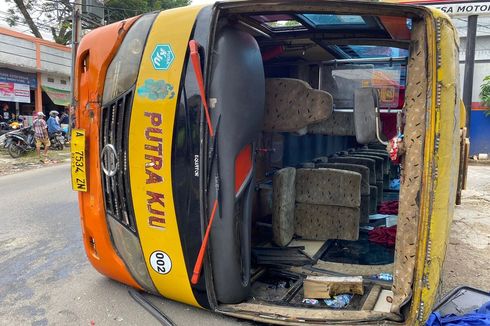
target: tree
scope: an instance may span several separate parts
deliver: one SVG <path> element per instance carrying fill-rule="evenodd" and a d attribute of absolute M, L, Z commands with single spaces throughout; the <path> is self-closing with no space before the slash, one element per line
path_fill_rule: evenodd
<path fill-rule="evenodd" d="M 482 99 L 482 104 L 486 106 L 487 108 L 486 113 L 485 111 L 485 116 L 490 116 L 490 75 L 485 77 L 481 86 L 480 91 L 481 89 L 480 95 L 481 101 Z"/>
<path fill-rule="evenodd" d="M 8 26 L 27 25 L 31 31 L 33 35 L 39 38 L 43 39 L 42 31 L 46 33 L 50 33 L 53 40 L 57 43 L 67 45 L 71 39 L 71 20 L 72 6 L 68 0 L 6 0 L 10 5 L 8 10 L 9 16 L 7 19 Z"/>
<path fill-rule="evenodd" d="M 6 0 L 9 5 L 7 22 L 10 26 L 25 25 L 30 29 L 33 35 L 39 38 L 43 38 L 42 32 L 49 33 L 55 42 L 64 45 L 69 44 L 71 39 L 71 26 L 72 10 L 73 6 L 70 0 Z M 104 5 L 105 12 L 104 23 L 110 23 L 151 11 L 168 9 L 183 6 L 190 4 L 191 0 L 105 0 Z M 85 29 L 92 29 L 99 26 L 97 22 L 87 15 L 82 15 L 82 27 Z"/>
<path fill-rule="evenodd" d="M 25 21 L 35 36 L 39 38 L 43 38 L 37 26 L 34 22 L 29 13 L 27 8 L 31 9 L 29 4 L 27 4 L 27 7 L 22 0 L 13 0 L 18 9 L 24 18 Z M 20 19 L 16 14 L 15 16 L 15 11 L 11 8 L 8 9 L 10 16 L 7 17 L 7 22 L 8 22 L 10 26 L 16 25 Z"/>
<path fill-rule="evenodd" d="M 105 22 L 112 23 L 127 18 L 143 13 L 159 10 L 163 10 L 190 5 L 191 0 L 124 0 L 105 0 L 106 12 Z"/>

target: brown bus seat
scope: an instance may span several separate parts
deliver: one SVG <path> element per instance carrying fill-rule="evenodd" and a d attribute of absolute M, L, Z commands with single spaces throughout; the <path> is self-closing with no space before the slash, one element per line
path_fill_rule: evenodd
<path fill-rule="evenodd" d="M 272 224 L 273 242 L 280 246 L 285 246 L 292 240 L 294 233 L 294 221 L 295 199 L 295 188 L 296 168 L 288 167 L 280 170 L 275 173 L 273 179 L 273 195 Z"/>
<path fill-rule="evenodd" d="M 337 112 L 333 111 L 329 119 L 309 125 L 308 126 L 308 133 L 313 134 L 317 134 L 333 136 L 355 136 L 355 130 L 353 112 Z"/>
<path fill-rule="evenodd" d="M 384 170 L 385 168 L 384 174 L 389 174 L 391 166 L 391 161 L 389 155 L 389 153 L 385 150 L 376 150 L 361 148 L 359 149 L 355 149 L 356 154 L 357 153 L 365 153 L 365 154 L 378 156 L 383 158 L 384 162 Z"/>
<path fill-rule="evenodd" d="M 361 193 L 361 175 L 356 172 L 332 169 L 303 169 L 285 168 L 275 173 L 273 181 L 273 211 L 272 222 L 274 243 L 280 246 L 286 246 L 292 239 L 294 234 L 310 240 L 323 240 L 334 239 L 357 240 L 359 231 Z"/>
<path fill-rule="evenodd" d="M 314 204 L 336 206 L 359 207 L 360 203 L 361 174 L 349 171 L 323 168 L 318 169 L 297 169 L 296 178 L 296 202 L 308 204 Z"/>
<path fill-rule="evenodd" d="M 372 159 L 360 157 L 350 156 L 331 156 L 333 157 L 328 157 L 327 162 L 328 163 L 341 163 L 361 165 L 368 167 L 369 171 L 369 184 L 375 186 L 377 177 L 376 176 L 375 161 Z"/>
<path fill-rule="evenodd" d="M 377 202 L 380 203 L 383 199 L 383 191 L 385 182 L 384 181 L 385 173 L 383 158 L 382 158 L 378 156 L 361 153 L 353 152 L 355 153 L 349 153 L 348 156 L 351 157 L 355 157 L 366 158 L 371 159 L 375 161 L 376 177 L 376 184 L 378 188 L 378 193 Z"/>
<path fill-rule="evenodd" d="M 380 157 L 383 159 L 383 181 L 384 189 L 390 188 L 389 187 L 390 177 L 391 165 L 391 161 L 389 155 L 387 151 L 378 150 L 374 150 L 361 148 L 362 149 L 357 149 L 353 152 L 360 154 L 365 154 Z"/>
<path fill-rule="evenodd" d="M 347 170 L 357 172 L 361 174 L 361 223 L 367 223 L 368 215 L 376 212 L 377 200 L 377 186 L 371 187 L 369 183 L 370 181 L 369 167 L 360 164 L 346 163 L 328 163 L 328 157 L 319 157 L 310 162 L 304 162 L 298 165 L 297 168 L 330 168 L 343 170 Z M 374 196 L 372 203 L 371 201 L 371 196 Z M 374 191 L 371 190 L 374 187 Z"/>
<path fill-rule="evenodd" d="M 353 157 L 358 157 L 371 159 L 375 161 L 376 176 L 376 180 L 378 181 L 382 181 L 383 180 L 383 176 L 385 172 L 384 163 L 382 158 L 378 156 L 365 153 L 362 153 L 355 152 L 351 153 L 347 153 L 349 154 L 346 156 Z"/>
<path fill-rule="evenodd" d="M 333 111 L 333 101 L 332 97 L 328 92 L 320 90 L 312 89 L 310 85 L 302 80 L 289 78 L 270 78 L 266 80 L 266 95 L 265 114 L 263 131 L 288 132 L 295 132 L 305 128 L 310 124 L 325 120 L 329 118 Z"/>
<path fill-rule="evenodd" d="M 382 183 L 377 182 L 376 173 L 377 175 L 375 160 L 370 158 L 351 156 L 335 156 L 327 158 L 329 163 L 342 163 L 362 165 L 369 168 L 369 174 L 370 194 L 370 214 L 376 213 L 377 205 L 381 200 L 380 195 L 382 192 Z"/>
<path fill-rule="evenodd" d="M 376 108 L 378 104 L 377 94 L 373 88 L 360 88 L 354 90 L 354 122 L 356 137 L 356 141 L 360 144 L 369 144 L 371 141 L 376 139 L 376 130 L 374 127 L 376 124 Z"/>
<path fill-rule="evenodd" d="M 346 170 L 356 172 L 361 175 L 361 192 L 360 215 L 360 223 L 369 223 L 370 205 L 370 196 L 369 173 L 369 168 L 365 166 L 361 165 L 350 164 L 342 163 L 318 163 L 315 167 L 322 168 L 328 168 L 333 169 Z"/>

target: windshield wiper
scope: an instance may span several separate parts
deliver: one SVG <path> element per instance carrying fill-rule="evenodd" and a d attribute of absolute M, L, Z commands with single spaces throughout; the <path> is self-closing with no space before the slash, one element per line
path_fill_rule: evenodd
<path fill-rule="evenodd" d="M 217 144 L 216 140 L 217 138 L 212 125 L 210 116 L 209 109 L 204 87 L 204 81 L 199 50 L 200 44 L 196 41 L 192 39 L 189 43 L 190 53 L 190 57 L 194 70 L 199 89 L 201 100 L 205 110 L 206 121 L 213 145 L 210 165 L 217 155 Z M 211 229 L 219 202 L 219 165 L 216 177 L 216 195 L 206 231 L 198 254 L 191 279 L 191 283 L 195 285 L 199 282 L 205 253 L 207 249 L 207 246 Z M 217 129 L 219 126 L 220 117 L 218 117 Z M 209 188 L 209 179 L 207 183 L 208 190 Z"/>

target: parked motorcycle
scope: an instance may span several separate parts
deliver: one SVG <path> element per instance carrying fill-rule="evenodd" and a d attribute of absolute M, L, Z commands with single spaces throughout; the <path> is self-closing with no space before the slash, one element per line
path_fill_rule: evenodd
<path fill-rule="evenodd" d="M 59 150 L 63 150 L 65 142 L 65 138 L 62 133 L 63 132 L 57 132 L 49 134 L 50 142 L 51 144 L 50 149 Z"/>
<path fill-rule="evenodd" d="M 4 122 L 0 122 L 0 135 L 2 135 L 8 133 L 8 132 L 12 131 L 12 129 L 8 123 Z"/>
<path fill-rule="evenodd" d="M 6 134 L 6 137 L 4 145 L 8 150 L 10 157 L 17 158 L 31 150 L 35 150 L 35 145 L 34 132 L 31 126 L 26 128 L 23 128 L 10 133 Z"/>

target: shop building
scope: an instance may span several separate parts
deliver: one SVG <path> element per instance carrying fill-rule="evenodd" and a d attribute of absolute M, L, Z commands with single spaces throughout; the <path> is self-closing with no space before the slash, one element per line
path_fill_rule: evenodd
<path fill-rule="evenodd" d="M 65 46 L 37 38 L 5 28 L 0 27 L 0 110 L 6 103 L 9 107 L 10 117 L 15 117 L 19 115 L 31 117 L 34 112 L 43 112 L 47 114 L 52 110 L 63 111 L 70 103 L 70 93 L 71 49 Z"/>

